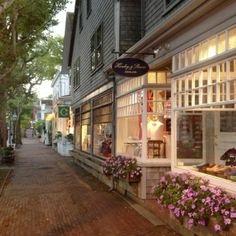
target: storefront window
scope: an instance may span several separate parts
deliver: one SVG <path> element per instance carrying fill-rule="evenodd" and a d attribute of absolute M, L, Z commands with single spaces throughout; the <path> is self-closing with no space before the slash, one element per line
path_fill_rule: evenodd
<path fill-rule="evenodd" d="M 180 163 L 186 159 L 191 160 L 197 159 L 201 159 L 202 157 L 202 115 L 200 114 L 187 114 L 181 113 L 178 115 L 177 124 L 177 160 L 179 165 Z"/>
<path fill-rule="evenodd" d="M 172 149 L 175 160 L 175 166 L 179 170 L 200 172 L 226 179 L 233 180 L 231 177 L 236 175 L 234 171 L 236 166 L 236 145 L 235 147 L 236 134 L 236 58 L 234 57 L 203 67 L 199 67 L 197 70 L 186 73 L 173 79 L 174 86 L 173 89 L 174 100 L 177 100 L 173 103 L 174 121 L 174 128 L 176 132 L 173 136 L 173 140 L 175 148 Z M 217 38 L 213 37 L 205 41 L 200 44 L 200 58 L 208 59 L 210 55 L 214 56 L 216 52 L 218 53 L 230 49 L 230 43 L 232 46 L 234 39 L 230 37 L 230 32 L 234 35 L 233 28 L 219 34 Z M 208 56 L 205 58 L 206 51 Z"/>
<path fill-rule="evenodd" d="M 176 145 L 177 149 L 176 153 L 177 157 L 176 162 L 177 166 L 185 169 L 198 171 L 219 177 L 231 180 L 231 176 L 235 176 L 235 172 L 231 171 L 236 169 L 236 151 L 235 147 L 236 129 L 236 111 L 224 111 L 221 109 L 216 111 L 188 112 L 178 112 L 177 121 Z"/>
<path fill-rule="evenodd" d="M 127 156 L 140 157 L 141 157 L 142 153 L 142 120 L 141 113 L 140 115 L 125 117 L 118 117 L 117 120 L 117 144 L 116 148 L 117 154 L 122 154 Z"/>
<path fill-rule="evenodd" d="M 81 146 L 83 151 L 87 152 L 91 152 L 91 123 L 90 125 L 91 119 L 90 120 L 91 113 L 89 112 L 87 112 L 82 114 L 82 119 L 81 136 Z"/>
<path fill-rule="evenodd" d="M 150 84 L 163 84 L 170 83 L 170 80 L 168 80 L 167 72 L 165 71 L 161 72 L 163 71 L 159 71 L 157 72 L 148 72 L 147 77 L 147 82 Z"/>
<path fill-rule="evenodd" d="M 225 31 L 219 33 L 203 41 L 196 45 L 181 52 L 174 56 L 173 61 L 173 71 L 176 71 L 198 63 L 204 61 L 224 52 L 227 50 L 235 49 L 236 47 L 236 26 L 230 28 Z"/>
<path fill-rule="evenodd" d="M 80 109 L 76 109 L 75 112 L 75 126 L 74 137 L 74 141 L 75 147 L 76 149 L 80 149 Z"/>
<path fill-rule="evenodd" d="M 236 100 L 235 90 L 236 92 L 236 73 L 235 71 L 236 59 L 232 59 L 227 61 L 208 66 L 207 68 L 201 68 L 196 71 L 187 74 L 182 76 L 175 79 L 174 86 L 174 98 L 176 102 L 174 103 L 175 107 L 181 108 L 182 107 L 192 107 L 201 105 L 205 105 L 207 106 L 219 102 L 225 102 L 229 100 Z"/>
<path fill-rule="evenodd" d="M 136 77 L 128 80 L 122 83 L 117 85 L 117 95 L 119 96 L 123 94 L 125 94 L 130 91 L 136 89 L 140 87 L 144 84 L 144 76 L 140 76 L 142 77 Z"/>
<path fill-rule="evenodd" d="M 170 156 L 166 154 L 167 146 L 169 147 L 170 143 L 170 137 L 169 139 L 170 131 L 170 90 L 158 89 L 147 89 L 147 146 L 147 156 L 149 159 L 156 158 L 165 158 Z"/>
<path fill-rule="evenodd" d="M 111 157 L 112 151 L 112 107 L 113 106 L 110 105 L 95 109 L 94 110 L 94 127 L 93 125 L 94 130 L 93 153 L 98 156 L 106 158 Z"/>
<path fill-rule="evenodd" d="M 226 47 L 226 35 L 224 31 L 222 34 L 221 32 L 218 36 L 217 53 L 219 54 L 225 51 Z"/>
<path fill-rule="evenodd" d="M 141 157 L 142 151 L 142 115 L 144 91 L 143 90 L 139 90 L 134 92 L 127 95 L 121 97 L 117 99 L 117 124 L 116 128 L 117 132 L 116 145 L 116 150 L 117 154 L 121 154 L 129 156 Z"/>
<path fill-rule="evenodd" d="M 228 48 L 231 49 L 236 48 L 236 27 L 231 28 L 228 32 Z"/>

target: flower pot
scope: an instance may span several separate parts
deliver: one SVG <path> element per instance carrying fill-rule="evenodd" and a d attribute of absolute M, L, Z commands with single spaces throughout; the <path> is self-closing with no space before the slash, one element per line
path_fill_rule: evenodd
<path fill-rule="evenodd" d="M 128 184 L 129 183 L 136 183 L 140 182 L 141 178 L 141 176 L 132 175 L 129 173 L 127 177 Z"/>

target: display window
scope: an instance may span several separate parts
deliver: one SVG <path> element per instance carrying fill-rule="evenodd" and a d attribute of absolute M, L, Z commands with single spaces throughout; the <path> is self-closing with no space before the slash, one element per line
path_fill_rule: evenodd
<path fill-rule="evenodd" d="M 178 112 L 177 119 L 176 149 L 177 160 L 176 161 L 176 165 L 181 168 L 192 170 L 230 180 L 235 182 L 236 170 L 236 114 L 236 110 L 223 111 L 217 110 L 219 111 L 204 111 L 196 113 L 197 112 Z"/>
<path fill-rule="evenodd" d="M 93 135 L 94 133 L 93 142 L 93 154 L 104 158 L 108 158 L 111 157 L 112 153 L 112 107 L 113 106 L 110 105 L 95 109 L 94 110 L 94 116 Z"/>
<path fill-rule="evenodd" d="M 236 57 L 234 56 L 204 67 L 200 67 L 194 71 L 190 71 L 180 76 L 173 77 L 172 83 L 173 87 L 173 117 L 172 121 L 174 131 L 172 137 L 173 142 L 172 147 L 173 166 L 174 171 L 192 171 L 196 174 L 202 176 L 206 174 L 212 183 L 223 186 L 229 189 L 235 188 L 236 174 L 236 77 Z M 193 47 L 200 46 L 199 53 L 199 61 L 201 58 L 208 59 L 210 55 L 217 55 L 222 52 L 236 48 L 235 40 L 236 36 L 235 26 L 227 30 L 202 42 L 198 45 Z M 193 53 L 193 61 L 195 59 Z"/>
<path fill-rule="evenodd" d="M 167 78 L 168 73 L 163 71 L 157 72 L 150 72 L 146 75 L 145 80 L 147 84 L 152 84 L 153 88 L 143 88 L 123 95 L 117 98 L 117 114 L 116 137 L 116 153 L 131 157 L 135 157 L 147 161 L 153 159 L 170 158 L 170 116 L 171 104 L 170 99 L 171 93 L 168 87 L 169 81 Z M 127 86 L 131 80 L 123 82 Z M 119 86 L 122 88 L 122 82 Z M 129 91 L 133 91 L 132 87 Z"/>
<path fill-rule="evenodd" d="M 80 119 L 80 109 L 76 109 L 75 112 L 75 124 L 74 129 L 75 127 L 74 136 L 74 144 L 76 149 L 80 149 L 80 124 L 81 126 Z"/>
<path fill-rule="evenodd" d="M 81 117 L 81 147 L 82 151 L 89 152 L 90 154 L 91 150 L 91 112 L 85 112 L 87 113 L 83 113 Z"/>
<path fill-rule="evenodd" d="M 156 158 L 167 158 L 166 151 L 168 145 L 170 140 L 167 136 L 171 135 L 170 134 L 170 98 L 171 94 L 169 89 L 161 89 L 146 89 L 147 103 L 147 119 L 146 117 L 147 123 L 146 129 L 147 143 L 147 156 L 149 159 Z"/>
<path fill-rule="evenodd" d="M 140 115 L 125 117 L 118 117 L 117 120 L 117 142 L 116 149 L 117 153 L 122 154 L 127 156 L 140 157 L 141 157 L 142 153 L 142 129 L 141 124 L 142 120 L 141 113 Z"/>

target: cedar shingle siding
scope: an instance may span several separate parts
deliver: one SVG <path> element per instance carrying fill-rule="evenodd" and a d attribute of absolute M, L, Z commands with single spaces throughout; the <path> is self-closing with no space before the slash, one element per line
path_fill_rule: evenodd
<path fill-rule="evenodd" d="M 80 70 L 81 76 L 80 87 L 74 91 L 73 103 L 74 103 L 105 83 L 107 82 L 103 73 L 102 68 L 104 68 L 112 62 L 115 56 L 111 52 L 114 47 L 114 10 L 113 1 L 109 0 L 92 0 L 92 9 L 88 19 L 86 13 L 86 1 L 82 1 L 83 19 L 83 29 L 79 32 L 79 24 L 77 24 L 72 63 L 80 56 Z M 91 39 L 96 30 L 103 23 L 103 65 L 101 69 L 96 71 L 97 72 L 92 72 L 91 67 Z"/>

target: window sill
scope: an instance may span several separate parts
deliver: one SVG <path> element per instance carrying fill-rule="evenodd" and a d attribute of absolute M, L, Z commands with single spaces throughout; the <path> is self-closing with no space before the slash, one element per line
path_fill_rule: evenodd
<path fill-rule="evenodd" d="M 98 72 L 104 65 L 102 62 L 101 64 L 100 64 L 93 70 L 91 74 L 92 76 Z"/>
<path fill-rule="evenodd" d="M 206 179 L 208 179 L 212 185 L 220 187 L 228 192 L 232 193 L 236 193 L 236 187 L 235 189 L 236 183 L 236 182 L 219 177 L 215 176 L 205 173 L 204 173 L 194 170 L 195 169 L 190 167 L 192 166 L 184 166 L 182 167 L 173 167 L 172 170 L 173 171 L 177 173 L 181 173 L 185 172 L 185 173 L 187 172 L 199 177 Z"/>

